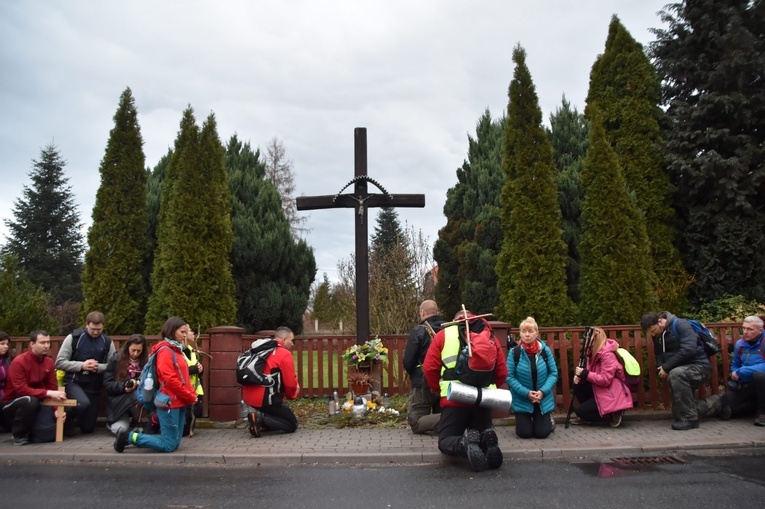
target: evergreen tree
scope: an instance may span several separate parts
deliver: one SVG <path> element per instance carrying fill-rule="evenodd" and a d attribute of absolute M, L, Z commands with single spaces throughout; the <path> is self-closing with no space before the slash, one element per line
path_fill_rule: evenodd
<path fill-rule="evenodd" d="M 504 119 L 492 121 L 488 108 L 477 122 L 475 139 L 468 134 L 468 157 L 457 171 L 457 184 L 448 190 L 444 211 L 447 218 L 447 225 L 439 231 L 439 237 L 434 246 L 433 255 L 438 264 L 438 282 L 435 289 L 435 296 L 440 308 L 445 316 L 452 316 L 464 304 L 477 313 L 487 313 L 493 311 L 498 302 L 496 266 L 497 256 L 501 248 L 502 232 L 499 214 L 499 194 L 504 181 L 504 174 L 501 167 L 501 145 L 503 134 Z"/>
<path fill-rule="evenodd" d="M 142 272 L 147 250 L 146 233 L 148 228 L 145 159 L 142 146 L 143 142 L 137 117 L 137 112 L 131 91 L 128 87 L 122 94 L 104 156 L 100 166 L 101 184 L 97 192 L 92 216 L 93 222 L 88 234 L 89 250 L 86 254 L 82 283 L 84 313 L 97 309 L 105 313 L 108 319 L 109 331 L 114 334 L 128 334 L 143 330 L 143 321 L 146 311 L 147 292 Z"/>
<path fill-rule="evenodd" d="M 236 297 L 238 310 L 237 323 L 249 332 L 275 328 L 286 325 L 299 334 L 303 327 L 303 314 L 308 304 L 310 289 L 316 275 L 316 265 L 313 251 L 304 240 L 293 238 L 290 232 L 290 225 L 283 211 L 280 196 L 273 184 L 265 179 L 266 168 L 259 159 L 260 151 L 252 152 L 249 143 L 242 143 L 235 134 L 229 141 L 226 151 L 226 167 L 228 172 L 232 203 L 232 221 L 234 232 L 234 244 L 231 254 L 231 261 L 236 287 Z"/>
<path fill-rule="evenodd" d="M 265 178 L 275 186 L 280 196 L 283 211 L 290 225 L 291 234 L 296 238 L 307 232 L 304 224 L 308 218 L 300 215 L 296 207 L 296 201 L 293 195 L 295 191 L 294 176 L 294 166 L 292 160 L 287 158 L 285 146 L 278 138 L 272 138 L 267 145 L 264 164 L 265 168 Z"/>
<path fill-rule="evenodd" d="M 51 334 L 58 334 L 58 326 L 55 319 L 50 312 L 49 298 L 40 287 L 34 285 L 20 266 L 16 257 L 12 255 L 5 255 L 0 260 L 0 323 L 3 330 L 11 336 L 24 336 L 37 329 L 45 330 Z"/>
<path fill-rule="evenodd" d="M 229 258 L 233 242 L 231 222 L 231 199 L 224 162 L 224 150 L 219 140 L 215 116 L 211 113 L 199 131 L 190 105 L 183 115 L 172 158 L 164 179 L 158 229 L 158 244 L 152 276 L 153 293 L 150 298 L 146 326 L 147 330 L 157 331 L 168 316 L 178 315 L 204 329 L 217 325 L 234 323 L 236 312 L 235 290 Z"/>
<path fill-rule="evenodd" d="M 659 120 L 662 114 L 658 105 L 660 100 L 660 82 L 654 68 L 640 45 L 629 33 L 616 16 L 612 17 L 604 53 L 598 57 L 591 70 L 589 91 L 587 100 L 588 106 L 595 104 L 602 113 L 607 138 L 618 157 L 629 192 L 633 195 L 640 210 L 644 216 L 649 239 L 656 287 L 655 291 L 660 309 L 677 309 L 683 305 L 689 281 L 681 263 L 679 253 L 675 246 L 674 212 L 670 205 L 671 185 L 662 163 Z"/>
<path fill-rule="evenodd" d="M 69 300 L 79 301 L 81 297 L 80 284 L 84 246 L 81 233 L 81 225 L 71 188 L 64 173 L 65 162 L 61 157 L 58 147 L 50 143 L 41 152 L 39 161 L 33 160 L 33 170 L 28 174 L 33 183 L 31 187 L 23 186 L 23 198 L 15 200 L 13 211 L 15 220 L 4 220 L 9 231 L 7 242 L 3 248 L 3 253 L 14 255 L 34 286 L 39 286 L 52 297 L 53 304 Z"/>
<path fill-rule="evenodd" d="M 676 190 L 673 200 L 679 219 L 679 244 L 686 268 L 697 280 L 691 288 L 691 298 L 698 303 L 727 295 L 741 294 L 748 298 L 765 302 L 765 281 L 761 276 L 761 269 L 765 264 L 765 205 L 761 189 L 765 176 L 765 39 L 765 2 L 758 0 L 696 0 L 670 4 L 660 15 L 668 29 L 654 30 L 657 39 L 650 47 L 663 87 L 662 94 L 666 123 L 663 127 L 670 174 Z"/>
<path fill-rule="evenodd" d="M 147 241 L 148 245 L 146 258 L 142 272 L 146 287 L 151 290 L 151 278 L 152 268 L 154 264 L 154 254 L 157 248 L 157 232 L 162 192 L 162 184 L 173 153 L 169 148 L 167 154 L 163 155 L 153 170 L 146 168 L 147 180 L 146 186 L 147 198 Z"/>
<path fill-rule="evenodd" d="M 331 293 L 330 294 L 331 284 L 326 273 L 323 273 L 323 280 L 317 287 L 313 300 L 312 318 L 320 321 L 332 323 L 334 318 L 332 310 Z"/>
<path fill-rule="evenodd" d="M 589 147 L 581 176 L 584 193 L 582 216 L 582 238 L 579 248 L 581 259 L 581 295 L 580 310 L 581 318 L 585 323 L 605 325 L 631 323 L 637 323 L 645 310 L 654 309 L 653 274 L 645 221 L 634 199 L 627 191 L 626 183 L 615 151 L 608 143 L 599 112 L 593 104 L 587 106 L 590 129 Z"/>
<path fill-rule="evenodd" d="M 553 147 L 554 157 L 558 170 L 557 180 L 558 196 L 562 217 L 563 239 L 567 246 L 567 280 L 568 294 L 576 304 L 580 299 L 579 285 L 580 269 L 580 261 L 578 247 L 581 235 L 580 213 L 583 196 L 580 175 L 586 154 L 588 133 L 585 117 L 572 107 L 564 96 L 560 107 L 550 117 L 551 128 L 547 132 Z"/>
<path fill-rule="evenodd" d="M 499 280 L 499 303 L 495 312 L 498 319 L 516 324 L 531 314 L 542 325 L 566 325 L 573 320 L 574 306 L 567 294 L 566 281 L 566 246 L 561 237 L 561 214 L 557 196 L 556 173 L 551 144 L 542 126 L 542 116 L 534 86 L 526 62 L 526 51 L 519 45 L 514 48 L 513 59 L 516 65 L 513 78 L 509 87 L 509 100 L 503 148 L 504 155 L 502 165 L 507 180 L 501 191 L 501 217 L 504 234 L 503 246 L 498 258 L 497 269 Z"/>

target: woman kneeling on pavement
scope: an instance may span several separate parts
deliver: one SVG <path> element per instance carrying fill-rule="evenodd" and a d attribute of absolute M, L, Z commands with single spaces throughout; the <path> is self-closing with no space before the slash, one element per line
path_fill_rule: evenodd
<path fill-rule="evenodd" d="M 154 382 L 154 389 L 158 391 L 155 400 L 160 427 L 160 435 L 151 435 L 134 431 L 119 430 L 114 443 L 114 450 L 122 453 L 126 445 L 149 448 L 162 452 L 171 452 L 177 449 L 180 444 L 185 420 L 186 407 L 198 401 L 195 389 L 190 382 L 188 365 L 183 356 L 181 346 L 190 329 L 184 320 L 178 317 L 170 317 L 162 327 L 162 340 L 152 347 L 152 355 L 156 353 L 155 365 L 157 378 Z M 160 408 L 159 401 L 165 402 L 164 406 Z"/>
<path fill-rule="evenodd" d="M 589 422 L 610 422 L 611 427 L 620 427 L 625 409 L 633 408 L 633 402 L 630 390 L 625 382 L 625 371 L 617 356 L 618 343 L 614 340 L 607 337 L 605 331 L 599 327 L 594 327 L 592 345 L 587 354 L 586 368 L 576 367 L 574 379 L 574 394 L 580 403 L 579 407 L 575 408 L 576 418 L 571 419 L 571 424 L 581 424 Z"/>

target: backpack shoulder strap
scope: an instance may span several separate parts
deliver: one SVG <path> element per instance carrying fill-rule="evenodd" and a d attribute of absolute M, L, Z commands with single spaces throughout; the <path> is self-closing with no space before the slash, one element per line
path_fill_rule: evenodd
<path fill-rule="evenodd" d="M 517 345 L 512 348 L 512 352 L 514 360 L 516 367 L 518 363 L 520 358 L 520 345 Z"/>

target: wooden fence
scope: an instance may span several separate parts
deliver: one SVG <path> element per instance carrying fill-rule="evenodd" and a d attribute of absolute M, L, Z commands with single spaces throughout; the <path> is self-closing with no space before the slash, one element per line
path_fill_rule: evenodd
<path fill-rule="evenodd" d="M 212 354 L 213 360 L 201 355 L 201 361 L 205 368 L 202 380 L 207 395 L 204 399 L 204 414 L 214 420 L 230 420 L 238 415 L 239 388 L 233 374 L 235 360 L 239 353 L 249 348 L 252 341 L 265 335 L 246 335 L 241 328 L 224 326 L 211 329 L 200 337 L 200 350 Z M 343 352 L 355 343 L 355 337 L 344 335 L 307 335 L 296 337 L 294 354 L 296 371 L 301 388 L 301 397 L 326 397 L 336 390 L 343 392 L 348 390 L 346 362 L 342 359 Z M 638 325 L 603 326 L 609 337 L 618 341 L 621 346 L 631 351 L 642 367 L 642 382 L 634 396 L 635 410 L 668 410 L 671 402 L 668 385 L 657 376 L 657 365 L 650 338 L 644 337 Z M 556 390 L 557 411 L 565 411 L 570 403 L 573 371 L 579 360 L 583 327 L 546 327 L 540 329 L 540 336 L 552 351 L 559 370 L 559 378 Z M 739 323 L 706 324 L 723 346 L 714 361 L 711 381 L 700 389 L 700 397 L 719 392 L 730 371 L 730 358 L 734 344 L 741 336 Z M 392 395 L 407 394 L 409 390 L 409 381 L 403 369 L 403 355 L 408 335 L 379 335 L 389 352 L 388 361 L 382 368 L 382 392 Z M 518 329 L 501 322 L 491 322 L 506 354 L 508 335 L 517 337 Z M 28 338 L 12 338 L 12 347 L 18 353 L 27 347 Z M 63 337 L 52 337 L 50 356 L 55 357 Z M 112 336 L 117 348 L 130 336 Z M 158 336 L 146 336 L 151 341 L 159 340 Z"/>

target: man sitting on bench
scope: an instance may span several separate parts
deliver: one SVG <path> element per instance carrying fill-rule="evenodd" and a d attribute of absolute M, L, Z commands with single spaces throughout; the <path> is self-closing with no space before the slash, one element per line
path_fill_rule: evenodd
<path fill-rule="evenodd" d="M 49 334 L 42 330 L 36 330 L 30 334 L 29 348 L 13 360 L 9 369 L 6 389 L 3 399 L 3 412 L 7 422 L 11 424 L 13 437 L 15 446 L 31 443 L 53 442 L 56 437 L 56 415 L 53 407 L 40 405 L 42 400 L 47 399 L 62 401 L 67 399 L 65 392 L 58 390 L 53 359 L 47 356 L 51 343 Z"/>

